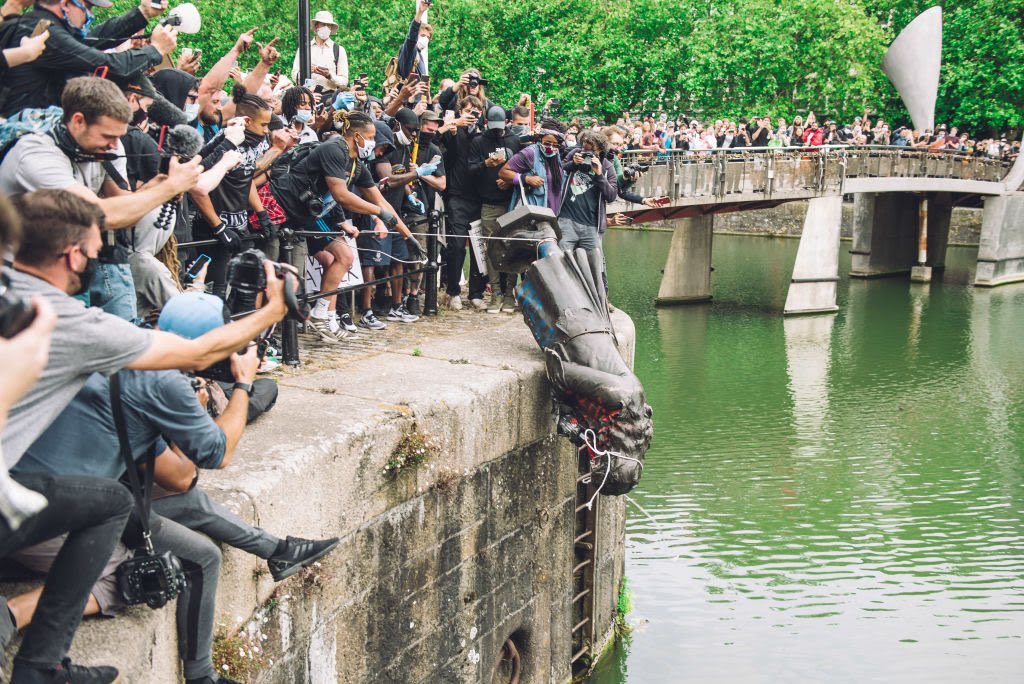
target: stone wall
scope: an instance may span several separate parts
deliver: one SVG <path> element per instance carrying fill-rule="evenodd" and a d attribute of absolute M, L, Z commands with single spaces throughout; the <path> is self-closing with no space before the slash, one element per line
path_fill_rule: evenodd
<path fill-rule="evenodd" d="M 797 237 L 801 235 L 807 208 L 807 201 L 785 203 L 773 208 L 718 214 L 714 217 L 714 232 Z M 950 228 L 950 244 L 975 246 L 979 243 L 982 209 L 957 207 L 953 209 Z M 845 202 L 843 207 L 841 238 L 852 239 L 853 209 L 852 202 Z"/>
<path fill-rule="evenodd" d="M 522 656 L 521 682 L 562 682 L 571 679 L 572 584 L 576 454 L 566 441 L 553 436 L 548 388 L 539 351 L 520 318 L 491 317 L 486 330 L 436 336 L 360 359 L 357 363 L 281 378 L 281 397 L 275 409 L 248 429 L 233 463 L 224 471 L 204 474 L 200 482 L 213 496 L 246 519 L 282 536 L 341 537 L 340 547 L 318 564 L 276 585 L 261 560 L 226 548 L 218 597 L 219 636 L 214 655 L 230 662 L 226 677 L 255 682 L 491 682 L 503 642 L 512 637 Z M 128 682 L 178 683 L 173 609 L 134 609 L 116 620 L 86 620 L 70 652 L 75 661 L 119 665 Z M 598 634 L 610 636 L 624 564 L 624 500 L 602 498 L 599 510 L 595 616 Z M 402 469 L 395 478 L 383 472 L 398 443 L 413 432 L 435 439 L 441 451 L 423 465 Z M 619 311 L 614 322 L 626 359 L 632 361 L 633 323 Z"/>

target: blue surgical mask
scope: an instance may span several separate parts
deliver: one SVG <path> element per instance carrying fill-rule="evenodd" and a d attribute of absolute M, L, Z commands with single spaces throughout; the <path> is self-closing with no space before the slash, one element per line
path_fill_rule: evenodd
<path fill-rule="evenodd" d="M 312 117 L 312 110 L 301 109 L 296 111 L 295 119 L 304 124 L 309 122 Z"/>
<path fill-rule="evenodd" d="M 78 0 L 72 0 L 72 3 L 86 13 L 86 22 L 80 27 L 74 26 L 71 22 L 66 11 L 63 11 L 63 18 L 64 22 L 70 30 L 77 32 L 83 39 L 88 33 L 89 29 L 94 21 L 95 17 L 88 8 L 88 7 Z"/>

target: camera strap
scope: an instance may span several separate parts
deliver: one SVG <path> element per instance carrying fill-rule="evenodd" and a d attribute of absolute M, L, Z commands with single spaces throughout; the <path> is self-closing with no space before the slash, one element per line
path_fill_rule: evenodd
<path fill-rule="evenodd" d="M 155 455 L 152 448 L 147 456 L 144 483 L 140 483 L 137 466 L 133 458 L 125 422 L 121 393 L 119 372 L 109 377 L 109 394 L 114 421 L 119 443 L 119 450 L 127 471 L 140 521 L 146 552 L 150 555 L 155 555 L 149 524 Z"/>

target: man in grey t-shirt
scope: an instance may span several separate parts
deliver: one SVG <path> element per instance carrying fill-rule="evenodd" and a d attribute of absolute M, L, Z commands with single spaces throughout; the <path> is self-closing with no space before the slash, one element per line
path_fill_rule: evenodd
<path fill-rule="evenodd" d="M 87 287 L 101 243 L 100 230 L 105 218 L 98 206 L 67 191 L 43 190 L 14 197 L 12 202 L 24 225 L 31 226 L 15 256 L 14 271 L 9 272 L 14 292 L 25 297 L 40 295 L 55 309 L 58 319 L 52 338 L 49 360 L 38 383 L 13 406 L 1 436 L 5 463 L 15 465 L 29 445 L 48 427 L 95 371 L 108 374 L 125 367 L 140 370 L 200 370 L 244 347 L 261 332 L 285 316 L 284 283 L 267 264 L 267 305 L 248 317 L 223 326 L 191 341 L 164 332 L 140 330 L 113 316 L 86 307 L 69 296 Z M 13 531 L 0 526 L 0 557 L 66 532 L 69 536 L 49 575 L 39 606 L 16 658 L 13 681 L 59 672 L 91 590 L 123 529 L 131 506 L 131 495 L 116 482 L 99 478 L 26 474 L 13 476 L 16 482 L 47 497 L 49 506 Z M 8 612 L 0 611 L 0 648 L 13 631 Z M 95 681 L 113 681 L 117 673 L 109 667 L 101 673 L 90 672 Z"/>

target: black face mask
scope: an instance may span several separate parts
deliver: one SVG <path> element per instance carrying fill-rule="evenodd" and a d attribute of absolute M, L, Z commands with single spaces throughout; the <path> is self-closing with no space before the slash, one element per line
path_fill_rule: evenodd
<path fill-rule="evenodd" d="M 93 280 L 97 270 L 99 262 L 97 258 L 87 257 L 87 261 L 83 270 L 75 273 L 79 277 L 80 283 L 78 288 L 71 295 L 76 296 L 85 293 L 89 288 Z"/>
<path fill-rule="evenodd" d="M 140 108 L 133 112 L 132 122 L 131 122 L 133 126 L 140 126 L 148 117 L 148 111 L 144 109 Z"/>
<path fill-rule="evenodd" d="M 256 147 L 266 140 L 266 136 L 250 132 L 247 129 L 244 133 L 245 146 L 252 148 Z"/>
<path fill-rule="evenodd" d="M 521 124 L 513 124 L 508 127 L 508 132 L 516 136 L 520 136 L 524 135 L 528 133 L 528 126 Z"/>

